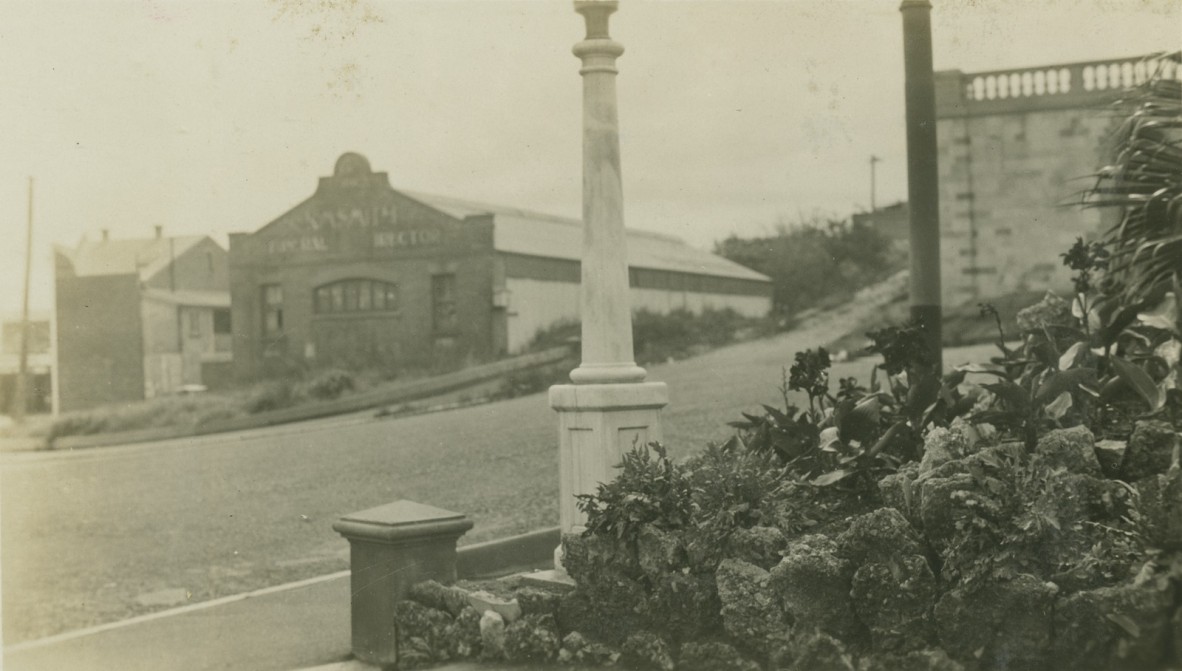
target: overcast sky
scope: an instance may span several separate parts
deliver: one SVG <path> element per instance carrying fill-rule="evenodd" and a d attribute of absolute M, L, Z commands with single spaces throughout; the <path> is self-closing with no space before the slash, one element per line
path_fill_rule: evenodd
<path fill-rule="evenodd" d="M 477 1 L 274 0 L 267 2 L 14 2 L 0 0 L 0 222 L 0 312 L 19 311 L 28 176 L 36 177 L 33 308 L 49 309 L 52 297 L 51 243 L 74 245 L 83 236 L 148 237 L 156 224 L 172 234 L 211 234 L 224 244 L 227 232 L 254 231 L 308 196 L 344 150 L 361 152 L 398 187 L 567 215 L 580 212 L 581 87 L 571 46 L 582 37 L 582 20 L 565 0 Z M 754 235 L 816 213 L 843 215 L 869 207 L 869 155 L 879 155 L 878 203 L 903 199 L 906 190 L 901 23 L 897 0 L 805 0 L 708 2 L 624 0 L 611 31 L 625 46 L 618 85 L 627 225 L 675 234 L 704 249 L 729 234 Z M 1182 4 L 1176 0 L 932 0 L 935 68 L 974 71 L 1129 56 L 1180 47 Z"/>

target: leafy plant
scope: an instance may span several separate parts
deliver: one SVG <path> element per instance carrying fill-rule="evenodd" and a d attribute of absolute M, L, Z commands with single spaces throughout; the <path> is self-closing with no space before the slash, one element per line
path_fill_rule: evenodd
<path fill-rule="evenodd" d="M 639 445 L 624 454 L 617 478 L 607 483 L 600 483 L 595 494 L 577 496 L 577 507 L 588 516 L 587 534 L 604 534 L 634 545 L 644 526 L 649 525 L 662 530 L 679 529 L 689 524 L 693 514 L 692 485 L 684 467 L 673 463 L 664 447 L 658 443 Z"/>
<path fill-rule="evenodd" d="M 1120 209 L 1119 222 L 1104 234 L 1111 247 L 1111 270 L 1124 284 L 1124 296 L 1127 303 L 1137 303 L 1156 288 L 1168 287 L 1177 283 L 1182 267 L 1182 82 L 1162 76 L 1166 62 L 1182 63 L 1182 51 L 1158 55 L 1146 61 L 1152 72 L 1147 81 L 1113 104 L 1124 119 L 1111 140 L 1110 162 L 1099 170 L 1095 184 L 1085 195 L 1086 206 Z"/>
<path fill-rule="evenodd" d="M 1023 313 L 1020 349 L 1010 350 L 995 309 L 985 304 L 981 313 L 997 320 L 1001 356 L 986 365 L 974 364 L 958 368 L 958 374 L 989 374 L 997 380 L 979 385 L 992 395 L 973 415 L 973 420 L 992 424 L 1033 447 L 1041 430 L 1084 424 L 1097 433 L 1125 432 L 1134 417 L 1164 413 L 1177 420 L 1179 408 L 1179 353 L 1182 349 L 1179 297 L 1182 290 L 1164 291 L 1160 287 L 1130 306 L 1120 283 L 1107 274 L 1110 258 L 1103 243 L 1087 243 L 1080 238 L 1062 258 L 1075 273 L 1073 280 L 1077 291 L 1069 309 L 1053 294 Z"/>

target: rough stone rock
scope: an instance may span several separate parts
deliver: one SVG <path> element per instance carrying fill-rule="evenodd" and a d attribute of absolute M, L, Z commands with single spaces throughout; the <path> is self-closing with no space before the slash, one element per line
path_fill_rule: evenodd
<path fill-rule="evenodd" d="M 852 519 L 848 528 L 838 537 L 837 542 L 840 555 L 849 560 L 856 566 L 868 562 L 885 562 L 897 557 L 923 554 L 924 550 L 922 542 L 918 534 L 901 512 L 893 508 L 880 508 L 875 511 L 858 516 Z"/>
<path fill-rule="evenodd" d="M 1066 528 L 1077 522 L 1088 519 L 1094 513 L 1103 508 L 1101 500 L 1106 488 L 1099 478 L 1088 475 L 1062 471 L 1054 471 L 1048 473 L 1044 493 L 1040 500 L 1045 501 L 1047 512 L 1051 512 L 1061 528 Z"/>
<path fill-rule="evenodd" d="M 523 615 L 537 614 L 541 615 L 545 614 L 556 615 L 561 601 L 561 595 L 548 590 L 532 587 L 523 587 L 514 592 L 514 596 L 520 607 Z"/>
<path fill-rule="evenodd" d="M 1174 662 L 1177 666 L 1182 666 L 1182 608 L 1178 608 L 1175 612 L 1171 622 L 1172 627 Z"/>
<path fill-rule="evenodd" d="M 678 569 L 686 565 L 686 551 L 678 534 L 648 526 L 644 526 L 637 538 L 637 559 L 641 569 L 646 575 L 654 576 Z"/>
<path fill-rule="evenodd" d="M 504 658 L 506 637 L 506 625 L 500 614 L 490 610 L 483 613 L 479 622 L 482 650 L 481 656 L 486 659 L 497 660 Z"/>
<path fill-rule="evenodd" d="M 577 631 L 572 631 L 562 638 L 562 649 L 568 651 L 573 654 L 576 654 L 585 648 L 590 643 L 584 635 Z"/>
<path fill-rule="evenodd" d="M 920 515 L 926 541 L 941 549 L 956 532 L 956 519 L 967 510 L 957 492 L 966 491 L 974 491 L 975 485 L 972 477 L 967 474 L 958 474 L 948 477 L 932 477 L 922 482 L 921 489 Z"/>
<path fill-rule="evenodd" d="M 853 656 L 848 652 L 840 640 L 817 630 L 813 629 L 795 633 L 773 651 L 770 657 L 770 668 L 774 670 L 793 671 L 858 671 Z"/>
<path fill-rule="evenodd" d="M 769 589 L 770 574 L 758 566 L 737 559 L 726 559 L 721 562 L 715 574 L 715 579 L 721 604 L 721 615 L 724 627 L 728 634 L 741 644 L 756 650 L 766 650 L 770 638 L 783 632 L 787 627 L 784 615 Z"/>
<path fill-rule="evenodd" d="M 898 509 L 912 525 L 918 528 L 921 523 L 920 513 L 921 499 L 921 486 L 916 482 L 919 472 L 919 468 L 917 462 L 910 462 L 902 467 L 895 473 L 883 477 L 878 483 L 878 488 L 885 506 Z"/>
<path fill-rule="evenodd" d="M 1072 314 L 1070 304 L 1053 292 L 1048 291 L 1041 301 L 1018 312 L 1016 318 L 1019 329 L 1022 333 L 1033 332 L 1041 333 L 1044 328 L 1063 325 L 1074 325 L 1075 320 Z"/>
<path fill-rule="evenodd" d="M 1095 451 L 1095 439 L 1091 431 L 1084 426 L 1052 430 L 1039 439 L 1034 452 L 1048 467 L 1062 467 L 1073 473 L 1097 476 L 1101 475 L 1100 464 Z"/>
<path fill-rule="evenodd" d="M 505 658 L 511 662 L 546 662 L 555 659 L 561 646 L 555 619 L 552 615 L 527 615 L 507 626 L 505 630 L 504 649 Z"/>
<path fill-rule="evenodd" d="M 403 600 L 396 604 L 394 610 L 394 620 L 400 663 L 407 669 L 449 659 L 444 643 L 445 634 L 449 626 L 453 624 L 453 618 L 443 611 L 427 607 L 412 600 Z"/>
<path fill-rule="evenodd" d="M 1154 545 L 1167 550 L 1182 550 L 1182 470 L 1172 467 L 1166 474 L 1147 477 L 1135 483 L 1141 496 L 1140 507 L 1147 533 Z"/>
<path fill-rule="evenodd" d="M 457 587 L 445 586 L 433 580 L 428 580 L 412 585 L 406 597 L 430 608 L 446 611 L 454 617 L 458 616 L 464 609 L 470 606 L 467 592 Z"/>
<path fill-rule="evenodd" d="M 442 646 L 451 659 L 461 659 L 473 657 L 480 654 L 482 646 L 481 615 L 470 607 L 465 607 L 454 620 L 444 629 L 442 639 Z"/>
<path fill-rule="evenodd" d="M 781 562 L 771 570 L 770 586 L 791 624 L 802 623 L 819 628 L 844 640 L 860 639 L 865 632 L 853 612 L 850 597 L 850 586 L 853 570 L 849 561 L 840 557 L 836 541 L 820 535 L 807 535 L 790 543 Z"/>
<path fill-rule="evenodd" d="M 1171 634 L 1170 612 L 1173 604 L 1173 590 L 1167 579 L 1152 579 L 1143 585 L 1126 584 L 1080 592 L 1060 600 L 1056 607 L 1054 620 L 1056 633 L 1052 657 L 1063 667 L 1082 671 L 1155 668 L 1165 663 L 1166 640 Z"/>
<path fill-rule="evenodd" d="M 644 628 L 666 634 L 675 640 L 684 640 L 705 635 L 718 630 L 722 623 L 720 614 L 721 606 L 713 574 L 701 574 L 673 572 L 662 574 L 652 581 L 648 598 L 641 604 L 646 616 Z"/>
<path fill-rule="evenodd" d="M 500 614 L 507 624 L 513 622 L 521 617 L 522 609 L 516 599 L 507 599 L 497 596 L 485 591 L 476 591 L 467 594 L 468 605 L 480 613 L 491 610 Z"/>
<path fill-rule="evenodd" d="M 661 637 L 650 632 L 641 631 L 629 636 L 622 646 L 623 660 L 628 664 L 628 668 L 649 669 L 655 669 L 659 671 L 672 671 L 676 667 L 672 653 L 671 646 Z"/>
<path fill-rule="evenodd" d="M 556 617 L 560 630 L 567 631 L 576 630 L 613 645 L 619 645 L 632 633 L 644 627 L 646 621 L 636 609 L 643 605 L 639 602 L 625 606 L 619 603 L 606 601 L 593 596 L 581 587 L 562 597 Z"/>
<path fill-rule="evenodd" d="M 572 631 L 563 638 L 557 657 L 558 661 L 565 663 L 575 663 L 601 666 L 614 664 L 620 658 L 620 653 L 609 646 L 601 643 L 589 640 L 582 634 L 576 631 Z"/>
<path fill-rule="evenodd" d="M 1122 468 L 1123 478 L 1127 481 L 1139 480 L 1148 476 L 1165 473 L 1170 466 L 1179 438 L 1177 433 L 1168 422 L 1157 420 L 1143 420 L 1137 422 L 1128 443 Z"/>
<path fill-rule="evenodd" d="M 919 554 L 889 559 L 887 563 L 872 562 L 862 565 L 855 573 L 852 582 L 851 596 L 854 609 L 859 618 L 869 629 L 874 650 L 882 651 L 904 651 L 925 647 L 932 637 L 930 614 L 938 594 L 937 581 L 925 558 Z"/>
<path fill-rule="evenodd" d="M 677 669 L 681 671 L 760 671 L 760 666 L 753 661 L 743 658 L 734 647 L 722 642 L 711 641 L 709 642 L 687 642 L 682 646 Z"/>
<path fill-rule="evenodd" d="M 1105 477 L 1116 478 L 1120 476 L 1120 470 L 1127 448 L 1127 441 L 1119 440 L 1100 440 L 1095 443 L 1095 453 L 1103 473 Z"/>
<path fill-rule="evenodd" d="M 1029 575 L 1021 575 L 1011 581 L 989 583 L 971 588 L 957 588 L 947 593 L 937 602 L 933 615 L 941 647 L 958 660 L 971 665 L 978 660 L 981 671 L 996 669 L 1010 671 L 1041 669 L 1047 664 L 1052 631 L 1052 611 L 1058 588 L 1052 583 L 1043 582 Z"/>
<path fill-rule="evenodd" d="M 955 660 L 949 657 L 945 651 L 938 649 L 924 649 L 910 652 L 904 655 L 878 655 L 862 658 L 859 665 L 859 671 L 964 671 L 965 667 Z"/>
<path fill-rule="evenodd" d="M 735 530 L 727 541 L 728 549 L 727 556 L 735 559 L 739 559 L 765 569 L 769 569 L 779 562 L 787 541 L 781 530 L 775 527 L 758 526 L 750 528 L 742 528 Z"/>
<path fill-rule="evenodd" d="M 952 428 L 937 427 L 930 430 L 924 439 L 924 450 L 919 469 L 921 475 L 926 474 L 943 464 L 964 456 L 968 453 L 970 447 L 969 438 L 963 431 Z"/>

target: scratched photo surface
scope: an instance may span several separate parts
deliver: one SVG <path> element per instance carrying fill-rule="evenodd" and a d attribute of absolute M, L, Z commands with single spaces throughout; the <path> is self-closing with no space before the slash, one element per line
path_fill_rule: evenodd
<path fill-rule="evenodd" d="M 726 308 L 753 320 L 772 308 L 769 279 L 718 254 L 722 240 L 772 236 L 808 222 L 863 217 L 906 250 L 908 185 L 902 20 L 898 0 L 623 0 L 610 22 L 610 36 L 624 47 L 615 81 L 619 164 L 584 168 L 584 85 L 572 47 L 585 37 L 585 23 L 570 1 L 259 0 L 250 2 L 125 0 L 81 2 L 1 0 L 0 5 L 0 231 L 0 626 L 6 668 L 302 668 L 343 660 L 350 654 L 350 546 L 334 526 L 342 517 L 404 499 L 465 516 L 474 523 L 459 547 L 557 527 L 560 520 L 559 420 L 544 390 L 580 363 L 573 330 L 544 332 L 579 315 L 585 169 L 619 174 L 633 309 Z M 1101 215 L 1057 206 L 1084 188 L 1112 119 L 1094 113 L 1099 98 L 1145 55 L 1179 48 L 1182 6 L 1174 0 L 931 0 L 932 52 L 940 105 L 984 104 L 1012 121 L 982 121 L 986 136 L 1053 147 L 1000 158 L 1001 173 L 956 187 L 951 126 L 940 125 L 941 225 L 945 231 L 971 201 L 993 229 L 971 245 L 943 238 L 943 303 L 974 301 L 1023 286 L 1071 286 L 1056 256 Z M 696 357 L 645 364 L 647 380 L 667 383 L 669 400 L 661 415 L 664 440 L 679 459 L 729 437 L 741 412 L 774 401 L 793 352 L 831 342 L 870 317 L 880 302 L 838 308 L 800 328 Z M 1016 127 L 1015 120 L 1053 96 L 1078 96 L 1072 106 Z M 870 362 L 836 362 L 832 377 L 866 376 Z M 1049 200 L 1040 234 L 1022 218 Z M 986 360 L 992 349 L 957 349 L 958 360 Z"/>

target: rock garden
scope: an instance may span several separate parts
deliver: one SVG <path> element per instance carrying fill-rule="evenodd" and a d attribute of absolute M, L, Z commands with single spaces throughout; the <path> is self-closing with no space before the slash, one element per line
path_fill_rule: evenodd
<path fill-rule="evenodd" d="M 1079 242 L 1060 257 L 1073 273 L 1074 293 L 1065 299 L 1052 294 L 1018 314 L 1016 333 L 1006 333 L 995 309 L 982 305 L 982 318 L 996 320 L 998 357 L 937 372 L 917 326 L 892 327 L 870 333 L 870 351 L 882 358 L 868 381 L 829 379 L 830 358 L 824 349 L 800 352 L 784 375 L 782 400 L 736 421 L 734 438 L 676 462 L 660 444 L 638 446 L 621 462 L 617 478 L 579 499 L 587 531 L 563 538 L 563 564 L 575 587 L 545 590 L 518 580 L 471 588 L 424 583 L 415 587 L 396 615 L 402 668 L 470 657 L 553 668 L 561 664 L 673 670 L 955 670 L 1162 669 L 1182 667 L 1182 396 L 1179 359 L 1182 354 L 1182 283 L 1176 234 L 1182 227 L 1182 155 L 1150 120 L 1161 117 L 1162 102 L 1151 97 L 1118 133 L 1118 162 L 1104 172 L 1093 195 L 1125 207 L 1118 230 L 1103 242 Z M 1149 260 L 1139 257 L 1149 243 L 1158 245 Z M 1177 102 L 1163 118 L 1177 122 Z"/>

